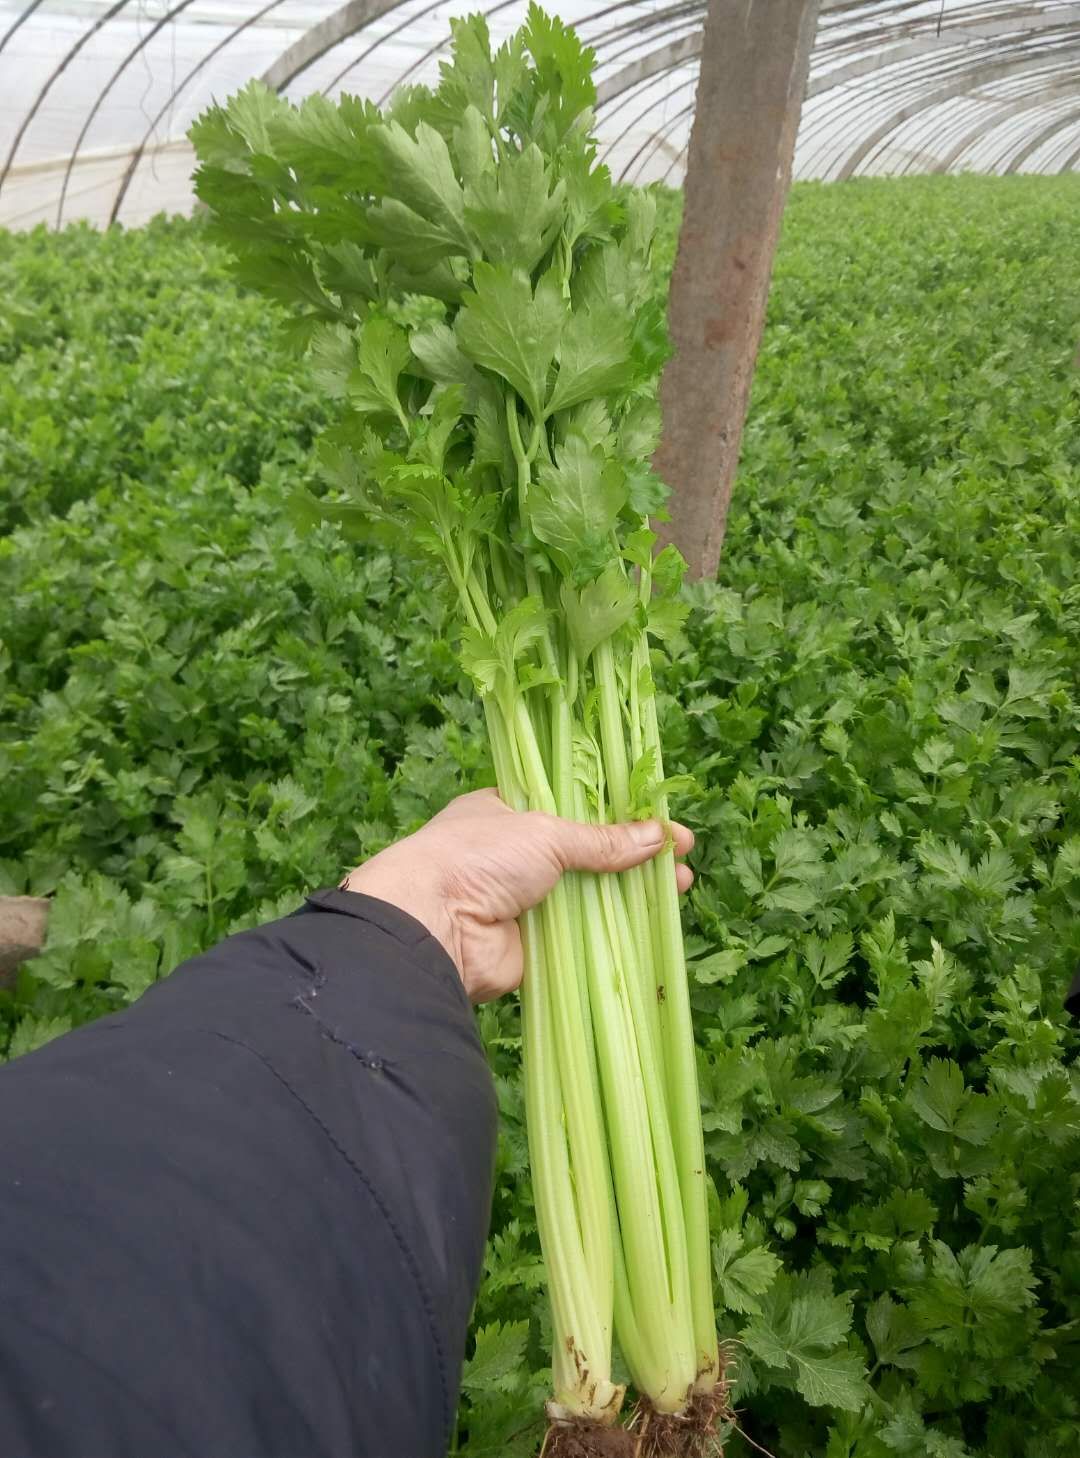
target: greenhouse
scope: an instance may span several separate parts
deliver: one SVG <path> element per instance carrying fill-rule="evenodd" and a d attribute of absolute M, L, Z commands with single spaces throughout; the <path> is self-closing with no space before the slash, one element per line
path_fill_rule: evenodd
<path fill-rule="evenodd" d="M 0 11 L 0 140 L 0 223 L 12 228 L 79 220 L 140 224 L 158 212 L 189 211 L 192 152 L 185 139 L 190 124 L 213 99 L 225 97 L 255 75 L 293 101 L 317 91 L 332 97 L 347 92 L 384 102 L 399 85 L 430 82 L 448 43 L 454 4 L 409 0 L 349 0 L 339 6 L 295 0 L 226 4 L 218 0 L 70 0 L 6 0 Z M 1063 0 L 824 0 L 814 44 L 795 166 L 795 177 L 830 179 L 882 173 L 993 172 L 1066 173 L 1080 165 L 1080 5 Z M 681 181 L 694 106 L 704 5 L 615 3 L 588 10 L 575 1 L 561 13 L 596 51 L 600 153 L 618 177 L 636 183 Z M 517 30 L 527 6 L 514 0 L 485 10 L 497 41 Z"/>
<path fill-rule="evenodd" d="M 1080 1426 L 1080 4 L 1064 0 L 657 0 L 552 9 L 519 0 L 0 0 L 0 1458 L 1039 1458 L 1077 1458 Z"/>

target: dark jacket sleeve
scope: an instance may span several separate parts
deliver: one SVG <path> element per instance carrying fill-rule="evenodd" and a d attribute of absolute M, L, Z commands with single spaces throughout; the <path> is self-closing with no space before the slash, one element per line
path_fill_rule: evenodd
<path fill-rule="evenodd" d="M 1065 1001 L 1065 1010 L 1074 1017 L 1080 1019 L 1080 971 L 1074 978 Z"/>
<path fill-rule="evenodd" d="M 128 1010 L 83 1028 L 0 1070 L 0 1455 L 16 1458 L 440 1458 L 446 1449 L 489 1216 L 496 1122 L 493 1088 L 470 1008 L 451 960 L 418 923 L 384 902 L 344 891 L 322 891 L 293 917 L 236 936 L 180 968 Z"/>

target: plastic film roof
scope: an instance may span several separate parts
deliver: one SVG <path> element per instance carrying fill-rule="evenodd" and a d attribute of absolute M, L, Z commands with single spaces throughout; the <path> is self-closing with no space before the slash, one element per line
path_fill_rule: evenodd
<path fill-rule="evenodd" d="M 140 223 L 159 211 L 190 211 L 192 154 L 184 133 L 204 107 L 258 75 L 291 98 L 348 91 L 382 101 L 401 83 L 434 80 L 453 16 L 478 9 L 478 0 L 9 0 L 0 0 L 0 224 L 16 228 L 73 221 Z M 840 179 L 862 174 L 966 170 L 1058 172 L 1080 169 L 1080 0 L 823 0 L 796 155 L 795 176 Z M 636 181 L 681 181 L 693 108 L 704 8 L 703 0 L 566 0 L 555 8 L 597 50 L 600 152 L 617 176 Z M 480 1 L 496 42 L 520 25 L 527 0 Z"/>

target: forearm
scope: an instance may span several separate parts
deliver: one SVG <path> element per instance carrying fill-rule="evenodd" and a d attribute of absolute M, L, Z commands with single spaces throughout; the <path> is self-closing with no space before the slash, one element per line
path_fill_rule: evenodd
<path fill-rule="evenodd" d="M 304 913 L 231 940 L 184 967 L 126 1012 L 71 1035 L 0 1072 L 0 1149 L 12 1196 L 0 1205 L 0 1260 L 7 1266 L 0 1332 L 0 1424 L 4 1453 L 132 1453 L 328 1454 L 441 1453 L 454 1404 L 466 1326 L 486 1232 L 495 1131 L 494 1099 L 470 1010 L 451 961 L 418 924 L 381 902 L 330 891 Z M 398 1407 L 412 1426 L 394 1433 Z"/>

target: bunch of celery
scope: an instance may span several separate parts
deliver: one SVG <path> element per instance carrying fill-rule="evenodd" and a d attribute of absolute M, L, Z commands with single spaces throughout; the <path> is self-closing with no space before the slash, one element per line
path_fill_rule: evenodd
<path fill-rule="evenodd" d="M 533 8 L 524 29 L 493 55 L 482 18 L 458 23 L 438 88 L 402 91 L 384 114 L 361 100 L 311 98 L 297 110 L 255 83 L 192 129 L 201 164 L 196 184 L 247 281 L 294 307 L 292 329 L 342 413 L 320 445 L 333 493 L 299 507 L 337 519 L 350 534 L 427 552 L 443 563 L 462 613 L 462 661 L 483 700 L 500 791 L 509 804 L 597 822 L 668 813 L 649 647 L 679 624 L 681 559 L 670 549 L 655 557 L 648 519 L 666 493 L 647 463 L 658 439 L 657 377 L 667 350 L 663 314 L 648 285 L 654 202 L 640 191 L 621 196 L 593 157 L 591 56 L 565 27 Z M 677 1413 L 719 1381 L 696 1066 L 672 854 L 618 877 L 569 876 L 525 922 L 524 1070 L 534 1191 L 553 1311 L 555 1413 L 612 1422 L 624 1396 L 612 1373 L 613 1328 L 637 1388 L 659 1412 Z"/>

